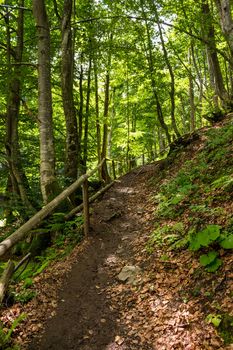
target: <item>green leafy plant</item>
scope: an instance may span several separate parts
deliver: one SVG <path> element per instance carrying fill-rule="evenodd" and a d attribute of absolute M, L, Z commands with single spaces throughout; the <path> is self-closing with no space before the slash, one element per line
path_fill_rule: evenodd
<path fill-rule="evenodd" d="M 14 299 L 15 302 L 18 302 L 22 304 L 26 304 L 36 296 L 36 292 L 32 290 L 24 290 L 18 293 L 13 292 L 12 295 Z"/>
<path fill-rule="evenodd" d="M 223 234 L 222 236 L 222 240 L 220 242 L 220 246 L 225 249 L 233 249 L 233 234 L 231 234 L 224 236 Z"/>
<path fill-rule="evenodd" d="M 24 313 L 23 313 L 20 315 L 14 320 L 10 328 L 6 333 L 1 324 L 0 326 L 0 348 L 3 350 L 20 350 L 19 346 L 15 345 L 12 345 L 12 341 L 11 338 L 12 334 L 19 324 L 26 318 L 26 314 Z"/>
<path fill-rule="evenodd" d="M 222 264 L 221 258 L 220 260 L 218 257 L 218 253 L 215 251 L 211 251 L 206 254 L 201 255 L 200 258 L 200 264 L 205 267 L 208 272 L 214 272 L 218 270 L 218 269 Z"/>
<path fill-rule="evenodd" d="M 207 247 L 213 242 L 217 240 L 220 236 L 220 232 L 221 226 L 217 225 L 208 225 L 206 228 L 201 231 L 198 232 L 190 235 L 190 239 L 189 246 L 190 250 L 196 251 L 200 249 L 202 247 Z"/>
<path fill-rule="evenodd" d="M 218 328 L 218 331 L 220 335 L 223 339 L 225 344 L 232 344 L 233 342 L 233 316 L 225 313 L 220 316 L 222 316 L 222 320 Z"/>
<path fill-rule="evenodd" d="M 222 188 L 224 189 L 228 189 L 232 187 L 233 187 L 233 177 L 230 175 L 223 175 L 225 176 L 221 176 L 211 184 L 211 188 L 216 189 Z"/>
<path fill-rule="evenodd" d="M 207 314 L 206 320 L 208 323 L 212 323 L 215 327 L 219 327 L 219 326 L 222 321 L 222 316 L 219 314 L 209 314 L 208 316 Z"/>
<path fill-rule="evenodd" d="M 178 241 L 182 235 L 184 231 L 184 226 L 182 222 L 178 222 L 172 225 L 165 225 L 161 227 L 158 227 L 157 229 L 153 231 L 147 244 L 147 249 L 149 252 L 153 251 L 153 250 L 154 245 L 160 246 L 164 244 L 169 245 L 175 244 L 173 243 L 177 241 Z"/>

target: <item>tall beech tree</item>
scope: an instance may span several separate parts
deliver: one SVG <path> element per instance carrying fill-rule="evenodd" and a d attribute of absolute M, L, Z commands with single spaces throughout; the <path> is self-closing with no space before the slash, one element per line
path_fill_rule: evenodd
<path fill-rule="evenodd" d="M 112 58 L 112 48 L 113 36 L 113 32 L 111 32 L 109 38 L 109 44 L 107 56 L 106 74 L 105 78 L 104 99 L 104 103 L 103 124 L 103 132 L 102 143 L 101 156 L 101 160 L 103 160 L 107 155 L 107 146 L 108 136 L 109 116 L 110 94 L 110 77 Z M 101 176 L 103 181 L 107 183 L 111 180 L 108 170 L 107 165 L 106 159 L 102 165 L 101 172 Z"/>
<path fill-rule="evenodd" d="M 24 45 L 23 46 L 24 38 L 24 0 L 21 0 L 19 4 L 16 31 L 16 46 L 12 48 L 11 31 L 12 25 L 10 22 L 10 12 L 7 10 L 5 18 L 7 38 L 6 45 L 7 49 L 8 79 L 8 89 L 6 115 L 6 134 L 5 145 L 9 170 L 9 175 L 7 187 L 7 191 L 19 197 L 24 205 L 30 209 L 34 209 L 29 198 L 29 186 L 22 164 L 19 142 L 18 127 L 22 85 L 22 61 Z"/>
<path fill-rule="evenodd" d="M 57 182 L 55 174 L 55 155 L 54 146 L 53 123 L 52 114 L 53 116 L 52 105 L 51 82 L 50 47 L 50 31 L 45 2 L 44 0 L 33 0 L 33 14 L 35 19 L 38 39 L 38 90 L 39 94 L 38 101 L 38 114 L 40 137 L 40 172 L 41 190 L 44 202 L 47 203 L 54 197 L 57 192 Z"/>
<path fill-rule="evenodd" d="M 218 96 L 222 105 L 226 108 L 229 104 L 229 100 L 227 92 L 225 88 L 223 78 L 219 61 L 216 48 L 215 31 L 212 20 L 212 16 L 209 5 L 207 0 L 202 0 L 201 8 L 203 21 L 202 20 L 203 32 L 203 36 L 206 43 L 206 47 L 208 63 L 209 68 L 210 80 L 211 85 L 215 92 L 216 96 Z M 215 104 L 217 109 L 220 107 L 215 99 Z"/>
<path fill-rule="evenodd" d="M 149 0 L 127 0 L 122 3 L 104 0 L 56 0 L 46 1 L 12 0 L 6 4 L 0 3 L 0 67 L 0 173 L 0 191 L 4 192 L 7 186 L 18 197 L 25 208 L 31 206 L 30 188 L 37 194 L 41 191 L 45 204 L 62 187 L 73 181 L 82 173 L 107 156 L 115 161 L 117 176 L 132 167 L 152 160 L 167 151 L 171 142 L 181 134 L 191 132 L 208 122 L 202 116 L 210 117 L 217 112 L 231 111 L 233 85 L 232 62 L 233 43 L 232 35 L 232 3 L 228 0 L 202 0 L 197 2 L 180 0 L 153 1 Z M 99 173 L 99 178 L 107 182 L 112 171 L 106 162 Z M 35 28 L 38 36 L 38 52 L 35 43 Z M 32 66 L 38 67 L 38 78 L 36 71 Z"/>
<path fill-rule="evenodd" d="M 64 0 L 63 9 L 63 14 L 61 20 L 61 30 L 62 34 L 61 51 L 61 76 L 62 98 L 65 118 L 66 124 L 66 150 L 65 173 L 66 177 L 73 181 L 77 178 L 78 164 L 78 132 L 76 112 L 73 93 L 74 89 L 73 83 L 74 79 L 74 67 L 73 36 L 72 32 L 71 23 L 73 4 L 73 0 Z"/>
<path fill-rule="evenodd" d="M 143 17 L 145 21 L 146 33 L 146 39 L 147 47 L 145 47 L 145 51 L 147 54 L 148 67 L 150 76 L 151 82 L 152 91 L 154 96 L 156 107 L 158 120 L 161 128 L 164 130 L 167 140 L 170 145 L 171 141 L 171 136 L 169 132 L 169 130 L 164 118 L 162 107 L 160 100 L 156 83 L 155 78 L 156 73 L 154 60 L 153 56 L 152 41 L 149 24 L 148 21 L 144 6 L 144 4 L 142 0 L 140 0 L 141 8 Z"/>

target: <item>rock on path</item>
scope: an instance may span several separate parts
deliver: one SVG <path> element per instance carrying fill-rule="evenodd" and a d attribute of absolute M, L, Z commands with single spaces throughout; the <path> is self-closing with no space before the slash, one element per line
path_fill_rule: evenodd
<path fill-rule="evenodd" d="M 125 265 L 134 265 L 134 257 L 132 247 L 134 238 L 142 228 L 144 199 L 146 195 L 143 190 L 143 185 L 135 186 L 134 181 L 134 175 L 124 177 L 122 182 L 116 183 L 110 191 L 104 195 L 104 199 L 93 205 L 93 213 L 91 219 L 91 244 L 82 252 L 67 278 L 59 294 L 58 307 L 56 311 L 56 315 L 46 322 L 45 331 L 41 339 L 34 338 L 27 349 L 34 350 L 102 350 L 125 349 L 124 338 L 128 330 L 122 326 L 120 321 L 119 306 L 107 292 L 111 286 L 115 287 L 121 283 L 116 277 Z"/>

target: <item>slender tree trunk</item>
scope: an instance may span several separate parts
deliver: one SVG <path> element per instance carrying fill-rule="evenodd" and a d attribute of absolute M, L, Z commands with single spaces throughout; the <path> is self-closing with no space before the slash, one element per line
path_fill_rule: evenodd
<path fill-rule="evenodd" d="M 165 152 L 165 143 L 164 136 L 162 132 L 162 128 L 159 126 L 157 129 L 158 137 L 159 149 L 159 153 L 162 154 Z"/>
<path fill-rule="evenodd" d="M 193 132 L 195 129 L 195 113 L 194 90 L 193 76 L 192 75 L 190 71 L 189 78 L 189 92 L 190 110 L 190 132 Z M 191 52 L 192 48 L 190 48 L 188 54 L 189 66 L 192 67 L 192 54 Z"/>
<path fill-rule="evenodd" d="M 143 1 L 141 0 L 141 6 L 143 14 L 143 16 L 145 19 L 146 30 L 148 47 L 146 50 L 147 53 L 148 51 L 147 58 L 149 71 L 150 75 L 152 90 L 155 100 L 157 112 L 158 120 L 161 127 L 164 131 L 166 135 L 167 140 L 170 145 L 171 141 L 171 137 L 168 128 L 164 120 L 163 113 L 158 94 L 154 75 L 154 66 L 152 48 L 152 44 L 150 32 L 148 23 L 146 15 L 144 9 L 143 5 Z"/>
<path fill-rule="evenodd" d="M 38 38 L 38 75 L 39 101 L 38 117 L 39 121 L 40 141 L 40 159 L 41 163 L 40 167 L 41 189 L 44 202 L 47 203 L 54 197 L 57 190 L 57 183 L 55 175 L 55 162 L 54 141 L 53 132 L 52 109 L 51 80 L 50 55 L 50 31 L 46 9 L 45 2 L 44 0 L 33 0 L 33 14 L 35 18 Z"/>
<path fill-rule="evenodd" d="M 29 199 L 30 193 L 29 186 L 21 161 L 21 157 L 18 134 L 18 126 L 20 105 L 22 69 L 21 65 L 23 52 L 24 34 L 24 13 L 23 9 L 18 9 L 19 13 L 17 21 L 17 39 L 16 46 L 14 50 L 14 63 L 16 63 L 12 69 L 11 53 L 13 49 L 11 46 L 11 39 L 9 18 L 8 14 L 6 17 L 7 35 L 7 51 L 8 73 L 8 77 L 9 81 L 8 86 L 7 117 L 7 125 L 5 146 L 9 166 L 11 186 L 9 186 L 14 194 L 18 195 L 24 205 L 33 211 L 33 207 Z M 24 0 L 21 0 L 20 6 L 24 8 Z"/>
<path fill-rule="evenodd" d="M 101 132 L 99 114 L 99 103 L 98 84 L 98 76 L 97 71 L 96 62 L 94 62 L 94 67 L 95 85 L 95 102 L 96 120 L 96 132 L 97 148 L 98 162 L 100 162 L 101 158 Z"/>
<path fill-rule="evenodd" d="M 96 123 L 96 135 L 97 149 L 98 163 L 100 163 L 101 159 L 101 129 L 100 125 L 99 106 L 99 102 L 98 83 L 97 64 L 96 59 L 94 59 L 94 70 L 95 88 L 95 105 Z M 99 178 L 100 181 L 101 179 L 101 170 L 100 168 L 98 172 Z"/>
<path fill-rule="evenodd" d="M 89 119 L 90 104 L 91 90 L 91 79 L 92 63 L 91 50 L 91 46 L 90 49 L 90 53 L 89 62 L 88 73 L 87 86 L 86 103 L 85 118 L 84 129 L 84 133 L 83 152 L 83 157 L 84 171 L 86 172 L 87 167 L 88 151 L 88 139 Z"/>
<path fill-rule="evenodd" d="M 83 112 L 84 106 L 83 87 L 83 69 L 82 58 L 83 54 L 82 53 L 81 58 L 80 74 L 79 83 L 79 92 L 80 100 L 78 116 L 78 176 L 80 176 L 84 171 L 83 167 L 82 154 L 82 145 L 83 127 Z"/>
<path fill-rule="evenodd" d="M 231 69 L 233 69 L 233 21 L 232 17 L 231 8 L 232 3 L 231 0 L 214 0 L 219 14 L 220 23 L 222 30 L 224 36 L 228 45 L 230 50 L 231 60 Z"/>
<path fill-rule="evenodd" d="M 207 43 L 206 45 L 207 57 L 209 66 L 210 80 L 215 93 L 220 99 L 224 108 L 228 108 L 227 107 L 229 103 L 229 100 L 226 89 L 225 89 L 221 70 L 218 58 L 216 49 L 215 32 L 214 27 L 212 21 L 212 17 L 210 9 L 207 0 L 202 0 L 203 30 L 203 34 L 204 38 Z"/>
<path fill-rule="evenodd" d="M 109 64 L 107 69 L 108 69 L 106 76 L 105 85 L 105 93 L 104 110 L 104 114 L 103 133 L 102 145 L 101 156 L 101 160 L 107 157 L 107 149 L 108 129 L 108 124 L 109 104 L 109 99 L 110 79 L 110 74 L 109 69 L 110 71 L 110 64 Z M 107 164 L 105 160 L 101 169 L 101 174 L 102 180 L 106 183 L 110 182 L 112 180 L 111 179 L 108 173 Z M 109 63 L 111 63 L 111 58 L 110 56 L 108 64 Z M 111 53 L 108 55 L 111 56 Z"/>
<path fill-rule="evenodd" d="M 163 36 L 163 34 L 158 13 L 157 8 L 154 2 L 152 2 L 152 7 L 154 11 L 156 18 L 157 24 L 158 26 L 160 39 L 162 46 L 164 57 L 170 76 L 170 90 L 171 110 L 171 120 L 173 129 L 177 137 L 181 136 L 179 131 L 177 125 L 175 117 L 175 78 L 172 66 L 170 62 L 170 61 L 165 43 Z"/>
<path fill-rule="evenodd" d="M 126 108 L 126 114 L 127 132 L 127 142 L 126 153 L 126 157 L 127 171 L 130 171 L 130 130 L 130 121 L 129 104 L 129 89 L 128 72 L 128 65 L 127 63 L 126 72 Z"/>
<path fill-rule="evenodd" d="M 73 90 L 73 73 L 74 63 L 73 42 L 71 25 L 72 9 L 73 0 L 64 0 L 63 11 L 63 15 L 61 21 L 62 42 L 61 45 L 61 80 L 62 94 L 63 106 L 66 124 L 66 149 L 65 172 L 65 176 L 71 180 L 68 182 L 73 182 L 77 179 L 78 156 L 78 136 L 77 123 L 76 112 L 74 103 Z"/>
<path fill-rule="evenodd" d="M 109 115 L 110 95 L 110 76 L 111 62 L 112 56 L 111 47 L 112 45 L 113 35 L 111 32 L 110 37 L 110 47 L 108 52 L 107 65 L 107 69 L 105 81 L 105 92 L 104 105 L 103 126 L 102 148 L 101 151 L 101 160 L 103 160 L 107 155 L 107 149 L 108 131 Z M 105 160 L 101 169 L 101 175 L 102 179 L 105 183 L 109 183 L 111 180 L 110 175 L 109 175 L 106 161 Z"/>

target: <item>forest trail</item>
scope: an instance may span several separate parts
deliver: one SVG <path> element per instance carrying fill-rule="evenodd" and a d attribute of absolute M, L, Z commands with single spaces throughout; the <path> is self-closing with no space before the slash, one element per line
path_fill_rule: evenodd
<path fill-rule="evenodd" d="M 216 248 L 222 266 L 213 273 L 201 266 L 199 258 L 206 251 L 206 244 L 199 252 L 189 249 L 191 240 L 189 233 L 193 223 L 201 223 L 201 227 L 232 227 L 232 176 L 233 162 L 232 158 L 233 146 L 232 140 L 233 126 L 230 120 L 211 128 L 204 128 L 190 138 L 182 140 L 181 147 L 172 151 L 167 158 L 135 169 L 122 177 L 104 194 L 102 198 L 91 205 L 91 234 L 65 258 L 53 262 L 41 273 L 34 278 L 30 291 L 35 292 L 35 296 L 27 303 L 16 303 L 4 310 L 1 319 L 7 326 L 22 313 L 26 313 L 26 319 L 18 325 L 14 335 L 15 342 L 21 345 L 20 350 L 232 350 L 233 272 L 233 258 L 231 249 Z M 126 278 L 125 267 L 138 271 Z M 220 320 L 220 327 L 215 325 Z"/>
<path fill-rule="evenodd" d="M 126 338 L 130 331 L 126 324 L 122 323 L 123 309 L 130 301 L 125 293 L 120 305 L 116 295 L 116 290 L 121 290 L 122 283 L 116 277 L 124 266 L 138 264 L 135 253 L 135 240 L 139 239 L 148 234 L 149 223 L 147 209 L 148 188 L 145 181 L 152 167 L 148 166 L 135 171 L 125 176 L 119 181 L 104 195 L 103 199 L 92 206 L 90 242 L 81 253 L 68 276 L 59 294 L 58 307 L 55 316 L 48 321 L 45 326 L 45 333 L 40 341 L 34 340 L 27 349 L 52 349 L 56 350 L 63 349 L 97 350 L 106 349 L 150 349 L 150 347 L 142 347 L 139 340 L 134 337 L 130 346 Z M 143 260 L 140 264 L 140 268 L 143 269 Z M 129 336 L 130 343 L 133 337 Z"/>
<path fill-rule="evenodd" d="M 84 245 L 84 249 L 77 255 L 77 259 L 63 284 L 58 296 L 57 308 L 45 323 L 45 332 L 40 335 L 41 339 L 29 336 L 29 344 L 25 349 L 32 350 L 163 350 L 185 349 L 190 350 L 219 349 L 231 349 L 223 344 L 213 326 L 205 322 L 204 310 L 206 306 L 204 299 L 191 298 L 188 301 L 185 297 L 185 290 L 192 288 L 194 282 L 190 277 L 195 267 L 192 255 L 188 250 L 171 254 L 169 261 L 160 258 L 165 253 L 159 250 L 149 255 L 145 248 L 148 237 L 153 228 L 153 214 L 154 208 L 151 202 L 150 178 L 158 169 L 158 162 L 135 170 L 121 178 L 104 196 L 101 200 L 92 206 L 91 226 L 92 230 L 88 244 Z M 118 275 L 124 266 L 137 266 L 142 270 L 132 284 L 118 280 Z"/>

